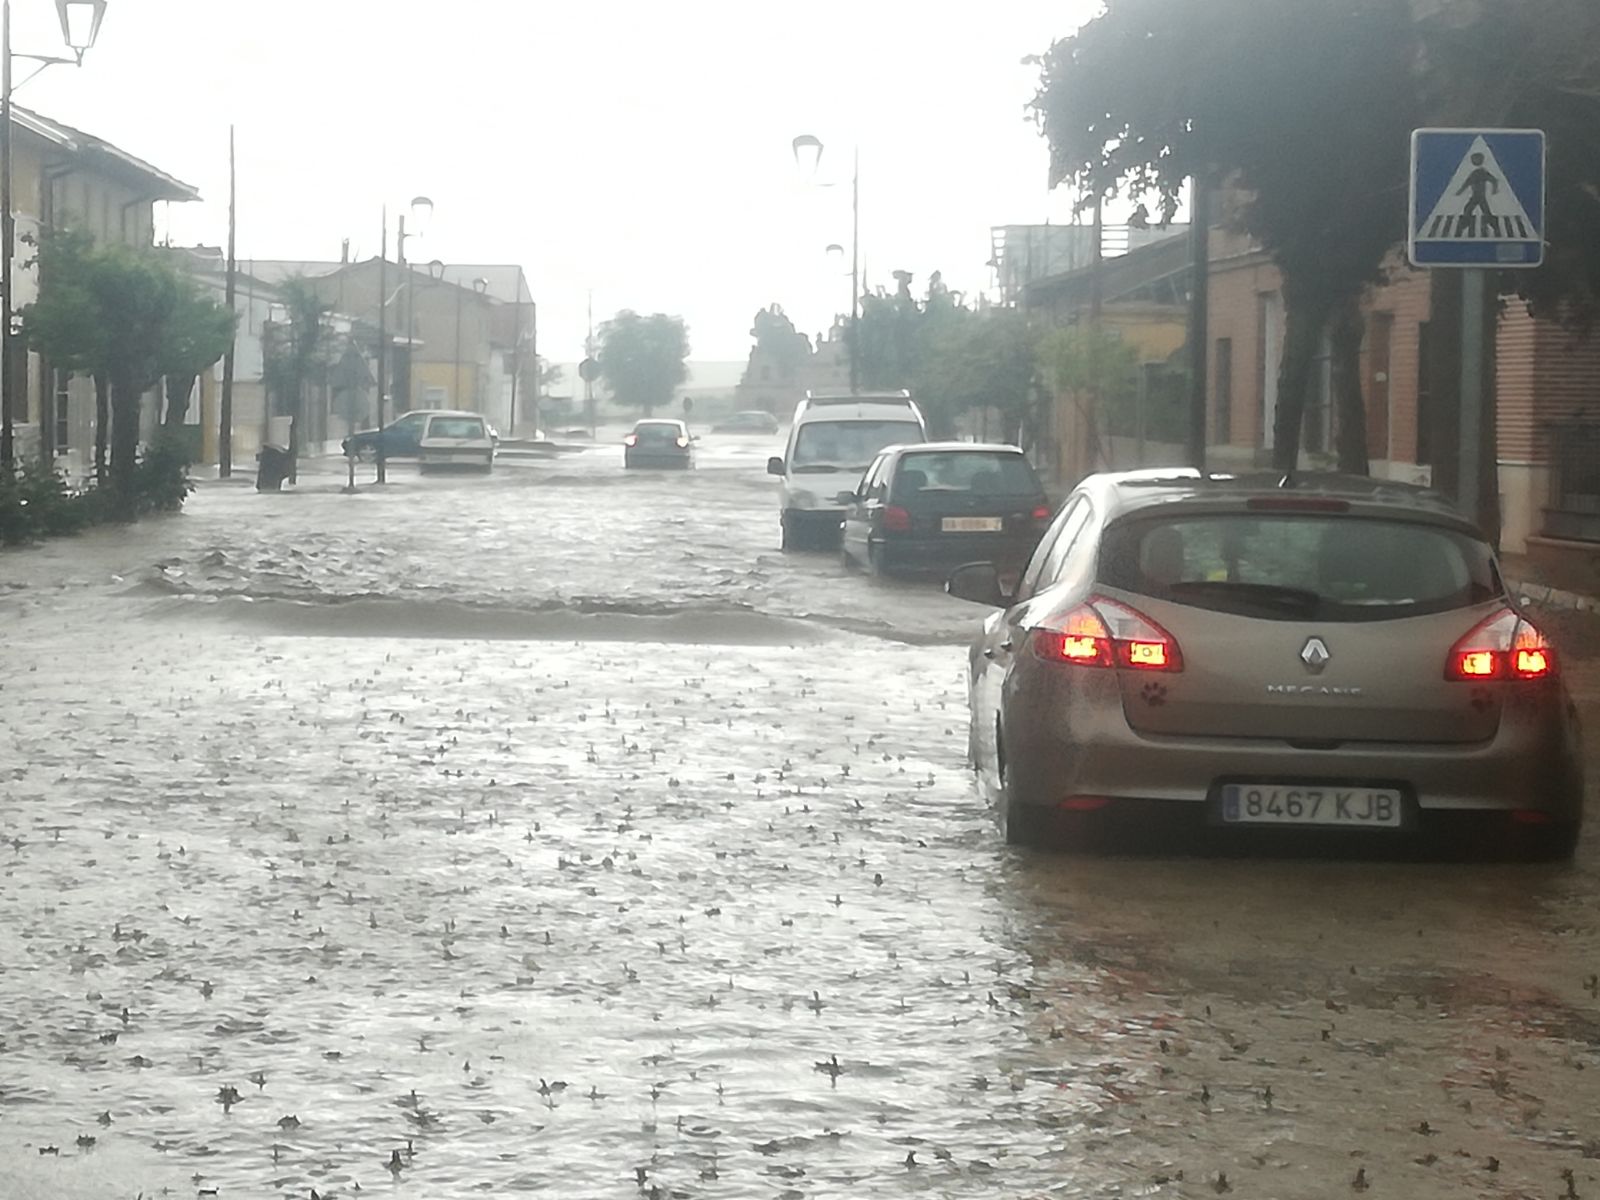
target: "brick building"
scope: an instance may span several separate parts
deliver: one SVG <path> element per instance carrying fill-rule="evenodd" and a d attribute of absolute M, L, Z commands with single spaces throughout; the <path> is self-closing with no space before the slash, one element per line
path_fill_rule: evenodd
<path fill-rule="evenodd" d="M 1600 336 L 1586 336 L 1532 317 L 1512 296 L 1503 302 L 1496 340 L 1495 415 L 1503 548 L 1520 552 L 1556 538 L 1600 541 Z M 1283 327 L 1281 277 L 1265 253 L 1240 234 L 1218 228 L 1211 231 L 1209 297 L 1208 462 L 1220 468 L 1260 465 L 1270 460 Z M 1386 284 L 1370 291 L 1363 305 L 1367 323 L 1360 367 L 1367 414 L 1367 446 L 1373 476 L 1414 482 L 1431 481 L 1429 418 L 1432 404 L 1454 402 L 1431 386 L 1428 353 L 1431 304 L 1430 275 L 1395 261 Z M 1302 443 L 1302 463 L 1331 466 L 1335 430 L 1330 363 L 1325 344 L 1315 366 Z"/>

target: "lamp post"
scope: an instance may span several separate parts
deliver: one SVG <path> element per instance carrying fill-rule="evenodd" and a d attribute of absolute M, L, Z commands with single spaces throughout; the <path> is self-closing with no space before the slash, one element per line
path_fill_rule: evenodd
<path fill-rule="evenodd" d="M 847 327 L 847 341 L 850 387 L 852 394 L 858 390 L 859 368 L 857 317 L 859 304 L 859 146 L 853 149 L 851 188 L 852 235 L 851 258 L 851 293 Z M 792 140 L 791 148 L 797 166 L 806 178 L 813 176 L 819 166 L 824 149 L 822 141 L 814 135 L 802 134 Z"/>
<path fill-rule="evenodd" d="M 406 299 L 406 333 L 404 383 L 404 400 L 406 408 L 410 409 L 413 398 L 413 343 L 415 334 L 414 317 L 414 292 L 407 263 L 405 246 L 407 239 L 422 236 L 422 229 L 408 232 L 406 226 L 406 218 L 404 214 L 399 217 L 397 241 L 397 257 Z M 425 225 L 432 216 L 434 204 L 427 196 L 415 196 L 410 203 L 410 210 L 417 225 Z"/>
<path fill-rule="evenodd" d="M 56 64 L 81 65 L 85 54 L 95 43 L 109 0 L 55 0 L 64 40 L 73 53 L 73 58 L 13 53 L 10 44 L 10 0 L 0 0 L 0 474 L 8 477 L 14 466 L 14 421 L 17 374 L 13 264 L 15 249 L 15 222 L 12 199 L 12 132 L 13 57 L 22 57 L 40 63 L 39 71 Z"/>

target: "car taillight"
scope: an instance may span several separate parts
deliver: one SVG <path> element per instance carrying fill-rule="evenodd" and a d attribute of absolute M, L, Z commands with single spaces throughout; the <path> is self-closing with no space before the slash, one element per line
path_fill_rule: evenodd
<path fill-rule="evenodd" d="M 1035 654 L 1046 661 L 1092 667 L 1119 667 L 1143 671 L 1178 672 L 1183 670 L 1182 655 L 1176 640 L 1155 622 L 1130 607 L 1104 597 L 1094 596 L 1049 626 L 1038 627 L 1031 631 L 1030 644 Z"/>
<path fill-rule="evenodd" d="M 680 448 L 687 448 L 689 444 L 689 440 L 683 436 L 676 439 L 676 445 Z"/>
<path fill-rule="evenodd" d="M 1554 646 L 1532 623 L 1510 608 L 1505 608 L 1484 619 L 1455 644 L 1447 657 L 1445 677 L 1451 680 L 1539 679 L 1553 677 L 1559 673 Z"/>
<path fill-rule="evenodd" d="M 1051 510 L 1048 505 L 1039 505 L 1033 509 L 1031 515 L 1033 520 L 1037 522 L 1043 522 L 1048 521 L 1051 515 Z"/>
<path fill-rule="evenodd" d="M 899 506 L 889 505 L 882 510 L 882 528 L 884 532 L 897 533 L 907 533 L 911 531 L 911 516 L 908 510 Z"/>
<path fill-rule="evenodd" d="M 638 442 L 637 435 L 629 434 L 624 439 L 624 445 L 630 447 L 636 446 Z"/>

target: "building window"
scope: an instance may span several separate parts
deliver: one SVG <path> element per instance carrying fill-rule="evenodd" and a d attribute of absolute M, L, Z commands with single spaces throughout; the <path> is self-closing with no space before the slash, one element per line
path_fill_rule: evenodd
<path fill-rule="evenodd" d="M 54 441 L 57 454 L 62 453 L 70 449 L 70 435 L 69 404 L 71 395 L 70 388 L 70 373 L 59 369 L 55 374 L 55 404 L 54 408 L 55 428 Z"/>
<path fill-rule="evenodd" d="M 1232 339 L 1228 337 L 1216 338 L 1214 355 L 1215 361 L 1215 442 L 1227 445 L 1231 440 L 1232 377 L 1233 370 L 1232 357 Z"/>
<path fill-rule="evenodd" d="M 448 399 L 448 391 L 444 386 L 430 385 L 424 388 L 424 402 L 429 407 L 443 407 Z"/>

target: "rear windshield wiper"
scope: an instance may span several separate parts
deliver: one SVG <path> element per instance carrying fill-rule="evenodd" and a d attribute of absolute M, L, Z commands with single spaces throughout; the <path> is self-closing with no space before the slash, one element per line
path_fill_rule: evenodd
<path fill-rule="evenodd" d="M 1311 590 L 1269 584 L 1220 580 L 1188 580 L 1169 584 L 1169 591 L 1177 598 L 1192 598 L 1199 601 L 1232 599 L 1268 607 L 1310 612 L 1316 609 L 1323 599 Z"/>

